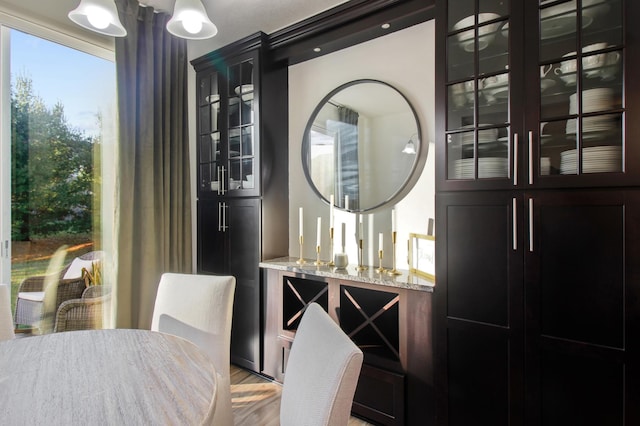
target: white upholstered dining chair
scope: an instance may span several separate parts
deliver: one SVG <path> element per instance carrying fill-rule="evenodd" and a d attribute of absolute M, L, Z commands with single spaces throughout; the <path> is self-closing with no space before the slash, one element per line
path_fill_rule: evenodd
<path fill-rule="evenodd" d="M 363 353 L 318 304 L 312 303 L 307 308 L 302 318 L 293 342 L 286 369 L 283 386 L 280 410 L 280 426 L 346 426 L 349 420 L 352 403 L 363 359 Z"/>
<path fill-rule="evenodd" d="M 153 312 L 151 330 L 179 336 L 194 343 L 210 356 L 218 373 L 218 384 L 213 424 L 217 426 L 233 426 L 230 380 L 230 343 L 233 303 L 236 281 L 233 276 L 221 276 L 169 273 L 164 273 L 161 278 L 158 289 Z"/>
<path fill-rule="evenodd" d="M 9 340 L 15 338 L 11 309 L 11 301 L 10 286 L 6 284 L 0 284 L 0 341 Z"/>

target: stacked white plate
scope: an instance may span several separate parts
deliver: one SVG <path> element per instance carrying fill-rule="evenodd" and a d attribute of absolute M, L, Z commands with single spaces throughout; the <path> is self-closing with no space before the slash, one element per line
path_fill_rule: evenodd
<path fill-rule="evenodd" d="M 589 89 L 582 92 L 582 112 L 587 113 L 601 111 L 611 109 L 615 106 L 614 94 L 612 88 L 597 88 L 593 89 Z M 570 95 L 570 104 L 569 113 L 574 114 L 578 113 L 577 108 L 576 93 Z"/>
<path fill-rule="evenodd" d="M 582 149 L 582 173 L 589 173 L 616 172 L 621 171 L 622 159 L 622 151 L 621 146 L 595 146 Z M 577 149 L 572 149 L 561 153 L 560 174 L 577 174 Z"/>
<path fill-rule="evenodd" d="M 478 165 L 479 169 L 478 176 L 480 178 L 494 178 L 507 177 L 508 169 L 508 163 L 506 158 L 498 157 L 484 157 L 478 159 Z M 458 179 L 470 179 L 474 178 L 474 158 L 455 160 L 453 168 L 453 178 Z"/>
<path fill-rule="evenodd" d="M 605 115 L 601 116 L 583 117 L 583 126 L 582 130 L 585 138 L 588 138 L 588 133 L 613 131 L 616 127 L 616 121 L 609 115 Z M 566 126 L 566 134 L 575 134 L 577 130 L 576 127 L 576 119 L 568 119 Z"/>
<path fill-rule="evenodd" d="M 478 130 L 478 144 L 496 142 L 498 138 L 498 129 L 489 129 L 485 130 Z M 468 132 L 460 134 L 460 141 L 462 145 L 470 145 L 474 143 L 474 132 Z"/>

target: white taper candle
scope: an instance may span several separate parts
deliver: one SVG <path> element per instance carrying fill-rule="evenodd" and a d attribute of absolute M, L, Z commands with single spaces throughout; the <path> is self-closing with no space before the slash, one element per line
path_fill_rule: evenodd
<path fill-rule="evenodd" d="M 302 237 L 303 237 L 303 224 L 304 226 L 303 217 L 303 209 L 301 206 L 299 209 L 299 236 Z"/>
<path fill-rule="evenodd" d="M 330 196 L 330 228 L 333 228 L 334 226 L 334 196 L 332 193 Z"/>
<path fill-rule="evenodd" d="M 392 220 L 391 218 L 392 224 L 392 232 L 396 232 L 396 213 L 395 209 L 392 209 Z"/>

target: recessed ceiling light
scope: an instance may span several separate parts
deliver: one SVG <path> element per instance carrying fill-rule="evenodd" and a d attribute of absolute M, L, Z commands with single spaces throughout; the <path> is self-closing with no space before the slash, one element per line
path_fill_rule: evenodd
<path fill-rule="evenodd" d="M 315 51 L 316 53 L 321 51 L 321 48 L 319 47 L 317 47 L 313 49 L 314 53 Z"/>
<path fill-rule="evenodd" d="M 382 30 L 383 29 L 387 29 L 390 28 L 391 25 L 389 23 L 385 23 L 381 25 Z"/>

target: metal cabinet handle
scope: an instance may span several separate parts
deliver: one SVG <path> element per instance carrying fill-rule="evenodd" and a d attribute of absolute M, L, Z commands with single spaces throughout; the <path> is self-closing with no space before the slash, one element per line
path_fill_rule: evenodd
<path fill-rule="evenodd" d="M 224 166 L 222 166 L 221 169 L 221 178 L 219 186 L 219 187 L 223 188 L 221 190 L 221 195 L 223 195 L 226 193 L 225 184 L 225 172 L 226 170 Z"/>
<path fill-rule="evenodd" d="M 512 227 L 513 237 L 513 250 L 516 251 L 518 242 L 517 237 L 517 202 L 516 198 L 512 198 L 512 211 L 513 217 L 512 219 L 513 223 Z"/>
<path fill-rule="evenodd" d="M 218 232 L 222 231 L 222 203 L 219 202 L 218 205 Z"/>
<path fill-rule="evenodd" d="M 228 229 L 226 217 L 227 210 L 228 208 L 228 206 L 225 201 L 223 204 L 222 214 L 223 216 L 223 222 L 222 231 L 226 233 L 226 229 Z"/>
<path fill-rule="evenodd" d="M 518 186 L 518 135 L 516 132 L 514 135 L 513 159 L 513 171 L 514 175 L 513 178 L 513 182 L 514 186 Z"/>
<path fill-rule="evenodd" d="M 533 220 L 534 206 L 534 202 L 533 198 L 530 198 L 529 201 L 529 251 L 532 252 L 534 251 L 534 225 Z"/>
<path fill-rule="evenodd" d="M 533 184 L 533 131 L 529 131 L 528 138 L 529 136 L 529 143 L 528 147 L 529 151 L 529 185 Z"/>
<path fill-rule="evenodd" d="M 217 166 L 217 180 L 218 184 L 217 189 L 217 195 L 220 195 L 221 185 L 221 167 L 219 166 Z"/>

